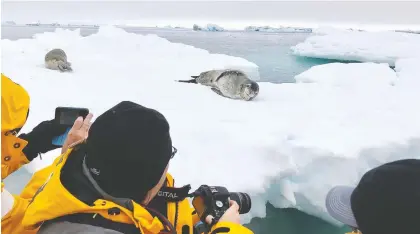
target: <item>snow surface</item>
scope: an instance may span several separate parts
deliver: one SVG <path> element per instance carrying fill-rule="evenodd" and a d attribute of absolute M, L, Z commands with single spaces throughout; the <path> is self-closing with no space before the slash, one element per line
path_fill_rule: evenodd
<path fill-rule="evenodd" d="M 398 32 L 371 32 L 343 30 L 328 28 L 321 28 L 314 31 L 315 35 L 308 38 L 303 42 L 293 47 L 292 50 L 295 55 L 318 58 L 322 58 L 342 60 L 353 61 L 370 62 L 387 63 L 391 66 L 395 66 L 396 59 L 420 57 L 420 34 L 413 34 Z"/>
<path fill-rule="evenodd" d="M 420 157 L 420 106 L 415 103 L 418 98 L 418 60 L 407 59 L 396 61 L 396 72 L 384 64 L 333 64 L 314 67 L 296 77 L 297 83 L 276 84 L 260 83 L 260 95 L 253 101 L 247 102 L 222 98 L 203 86 L 173 82 L 179 79 L 185 79 L 206 69 L 229 67 L 241 68 L 258 79 L 258 66 L 240 58 L 211 54 L 204 50 L 181 44 L 175 44 L 153 35 L 144 36 L 128 33 L 120 29 L 106 27 L 100 29 L 98 33 L 87 37 L 81 37 L 78 31 L 57 30 L 53 33 L 37 34 L 34 39 L 23 39 L 16 41 L 2 40 L 2 58 L 3 72 L 25 87 L 31 95 L 31 114 L 22 132 L 30 131 L 40 121 L 53 118 L 55 106 L 87 106 L 96 117 L 122 100 L 131 100 L 156 109 L 163 113 L 170 123 L 173 142 L 179 152 L 172 161 L 169 169 L 176 179 L 179 186 L 190 182 L 195 189 L 202 184 L 226 186 L 229 190 L 247 192 L 253 196 L 251 212 L 243 217 L 243 222 L 248 222 L 250 217 L 265 217 L 265 203 L 269 200 L 275 207 L 295 207 L 307 213 L 335 223 L 326 213 L 324 202 L 327 191 L 336 184 L 354 185 L 365 171 L 382 163 L 397 159 Z M 62 73 L 42 68 L 45 52 L 56 47 L 64 48 L 73 67 L 74 73 Z M 38 170 L 52 161 L 59 154 L 57 150 L 44 155 L 42 162 L 38 159 L 26 167 L 31 171 Z"/>

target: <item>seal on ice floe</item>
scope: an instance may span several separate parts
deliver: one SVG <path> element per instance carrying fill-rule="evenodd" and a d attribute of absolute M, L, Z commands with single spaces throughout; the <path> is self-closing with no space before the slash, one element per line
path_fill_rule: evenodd
<path fill-rule="evenodd" d="M 71 63 L 67 61 L 67 56 L 65 52 L 61 49 L 54 49 L 50 51 L 45 55 L 45 64 L 46 68 L 54 70 L 59 70 L 62 72 L 68 71 L 72 71 L 71 64 Z"/>
<path fill-rule="evenodd" d="M 228 69 L 226 70 L 211 70 L 200 73 L 198 76 L 190 76 L 194 79 L 186 80 L 178 80 L 178 82 L 190 83 L 199 84 L 211 87 L 211 90 L 223 97 L 234 99 L 238 99 L 248 101 L 253 100 L 259 93 L 259 87 L 258 83 L 249 79 L 245 73 L 239 70 L 232 70 Z"/>

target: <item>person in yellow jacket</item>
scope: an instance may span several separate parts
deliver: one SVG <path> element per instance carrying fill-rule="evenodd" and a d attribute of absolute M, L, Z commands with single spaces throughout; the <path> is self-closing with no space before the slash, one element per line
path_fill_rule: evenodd
<path fill-rule="evenodd" d="M 23 142 L 20 149 L 24 148 L 27 141 L 16 136 L 26 121 L 29 111 L 29 96 L 23 87 L 13 82 L 7 77 L 2 74 L 2 146 L 2 178 L 6 178 L 10 174 L 37 156 L 36 150 L 27 150 L 28 155 L 33 157 L 28 157 L 23 153 L 17 150 L 10 153 L 7 149 L 13 144 L 19 141 Z M 21 220 L 28 204 L 30 200 L 37 190 L 46 180 L 55 166 L 51 165 L 43 170 L 36 172 L 31 180 L 19 196 L 12 195 L 5 190 L 2 182 L 2 233 L 36 233 L 38 230 L 24 230 L 21 224 Z M 152 200 L 150 205 L 155 206 L 164 213 L 167 211 L 166 216 L 170 218 L 177 227 L 184 227 L 183 221 L 186 219 L 179 219 L 176 214 L 180 212 L 190 212 L 192 209 L 183 202 L 184 206 L 178 206 L 179 202 L 167 201 L 158 196 Z M 89 123 L 92 116 L 88 116 L 85 121 L 78 119 L 70 132 L 66 142 L 63 147 L 63 152 L 65 152 L 68 146 L 73 143 L 86 138 Z M 173 186 L 173 178 L 167 173 L 167 180 L 165 186 L 169 188 Z M 193 224 L 199 220 L 196 214 L 193 218 Z M 45 134 L 45 130 L 41 131 L 36 132 Z M 163 189 L 161 194 L 168 194 Z M 38 151 L 41 152 L 49 151 L 44 149 Z M 10 154 L 14 160 L 9 160 Z M 9 203 L 3 201 L 4 199 L 9 200 Z M 6 145 L 10 146 L 8 148 L 4 147 Z M 192 222 L 187 219 L 187 223 Z M 20 135 L 25 137 L 25 134 Z M 28 153 L 36 152 L 32 154 Z"/>
<path fill-rule="evenodd" d="M 177 152 L 173 146 L 169 131 L 169 124 L 163 115 L 155 110 L 147 108 L 132 102 L 124 101 L 99 116 L 89 129 L 89 136 L 86 141 L 70 149 L 59 157 L 53 164 L 54 168 L 47 179 L 30 201 L 26 209 L 21 225 L 27 230 L 36 230 L 39 234 L 54 233 L 136 233 L 148 234 L 167 233 L 194 234 L 193 226 L 199 219 L 182 193 L 187 193 L 188 187 L 175 188 L 173 178 L 167 173 L 170 160 Z M 253 232 L 239 224 L 239 206 L 231 200 L 231 206 L 220 219 L 211 229 L 211 233 L 249 234 Z M 159 192 L 166 189 L 173 195 L 166 197 Z"/>
<path fill-rule="evenodd" d="M 416 159 L 403 159 L 384 164 L 372 169 L 364 174 L 356 187 L 344 186 L 334 186 L 328 193 L 326 199 L 326 207 L 329 214 L 335 219 L 353 228 L 352 234 L 416 234 L 420 233 L 420 224 L 419 220 L 420 204 L 420 160 Z"/>
<path fill-rule="evenodd" d="M 21 129 L 24 125 L 29 115 L 29 109 L 30 99 L 26 90 L 20 85 L 14 82 L 9 78 L 3 74 L 1 74 L 2 82 L 1 86 L 2 86 L 1 94 L 2 98 L 2 120 L 1 124 L 2 154 L 2 166 L 1 170 L 2 180 L 15 171 L 23 165 L 31 161 L 40 154 L 61 147 L 52 144 L 52 140 L 53 138 L 62 134 L 66 131 L 67 128 L 55 123 L 54 120 L 43 121 L 30 132 L 18 135 Z"/>
<path fill-rule="evenodd" d="M 30 97 L 25 89 L 20 85 L 14 82 L 2 73 L 1 76 L 1 84 L 2 88 L 1 92 L 2 102 L 1 141 L 2 145 L 1 160 L 1 170 L 2 180 L 21 167 L 31 161 L 40 154 L 60 147 L 51 144 L 53 137 L 58 136 L 64 133 L 66 128 L 54 123 L 54 120 L 44 121 L 34 128 L 31 132 L 18 135 L 21 129 L 25 124 L 29 114 Z M 22 218 L 29 200 L 48 177 L 51 166 L 36 173 L 19 196 L 10 194 L 4 186 L 3 180 L 1 189 L 2 195 L 2 207 L 1 211 L 2 219 L 2 233 L 26 233 L 20 224 Z M 75 123 L 63 148 L 67 148 L 69 144 L 73 143 L 85 138 L 87 131 L 82 131 L 76 125 L 82 126 L 83 120 L 79 119 Z M 88 124 L 92 116 L 85 118 Z"/>

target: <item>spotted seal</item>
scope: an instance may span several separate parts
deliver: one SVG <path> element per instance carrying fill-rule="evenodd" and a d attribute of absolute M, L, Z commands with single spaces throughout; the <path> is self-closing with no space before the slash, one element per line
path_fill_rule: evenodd
<path fill-rule="evenodd" d="M 239 70 L 233 70 L 227 69 L 225 70 L 211 70 L 200 73 L 198 76 L 190 76 L 194 79 L 186 80 L 178 80 L 178 82 L 190 83 L 199 84 L 211 87 L 211 90 L 223 97 L 234 99 L 238 99 L 248 101 L 253 100 L 259 93 L 259 87 L 258 83 L 249 79 L 245 73 Z"/>
<path fill-rule="evenodd" d="M 45 55 L 45 64 L 46 68 L 54 70 L 59 70 L 62 72 L 68 71 L 72 71 L 71 64 L 71 63 L 67 61 L 67 56 L 65 52 L 61 49 L 54 49 L 50 51 Z"/>

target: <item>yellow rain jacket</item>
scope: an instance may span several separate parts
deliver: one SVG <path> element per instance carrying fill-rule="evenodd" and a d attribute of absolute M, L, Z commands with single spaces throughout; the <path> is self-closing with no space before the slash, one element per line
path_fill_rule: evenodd
<path fill-rule="evenodd" d="M 22 128 L 26 121 L 29 108 L 30 99 L 28 94 L 23 87 L 15 83 L 9 78 L 3 74 L 1 74 L 1 109 L 2 113 L 1 128 L 1 145 L 2 149 L 1 154 L 1 178 L 2 180 L 25 164 L 30 162 L 23 153 L 22 150 L 28 143 L 28 142 L 17 137 L 18 130 Z M 2 218 L 2 233 L 28 233 L 21 229 L 20 221 L 23 217 L 24 212 L 29 201 L 27 199 L 14 195 L 13 194 L 14 201 L 12 210 Z M 30 190 L 31 185 L 26 190 L 25 195 L 27 198 L 32 197 L 37 188 Z M 1 190 L 3 193 L 4 186 L 3 181 Z M 45 179 L 41 179 L 43 182 Z"/>
<path fill-rule="evenodd" d="M 89 206 L 78 200 L 64 188 L 60 180 L 60 171 L 72 150 L 70 150 L 56 159 L 53 164 L 35 173 L 27 185 L 19 196 L 13 195 L 15 200 L 11 211 L 2 218 L 2 233 L 9 234 L 28 234 L 37 233 L 41 224 L 45 221 L 72 213 L 90 213 L 101 216 L 112 221 L 130 224 L 134 224 L 143 234 L 152 234 L 159 233 L 163 226 L 159 219 L 155 218 L 143 207 L 133 202 L 134 213 L 112 202 L 99 199 L 95 202 L 95 206 Z M 28 162 L 22 150 L 28 143 L 16 137 L 17 129 L 22 128 L 26 120 L 29 107 L 29 96 L 23 88 L 2 74 L 2 173 L 2 180 Z M 198 215 L 194 215 L 188 200 L 179 201 L 176 209 L 176 202 L 168 202 L 167 209 L 167 218 L 173 225 L 176 219 L 176 227 L 177 233 L 182 233 L 182 229 L 185 225 L 189 226 L 190 234 L 193 234 L 193 225 L 199 221 Z M 227 222 L 219 222 L 211 229 L 227 228 L 231 234 L 252 234 L 253 232 L 241 225 Z M 117 215 L 108 215 L 108 209 L 117 207 L 123 212 Z M 167 187 L 174 187 L 174 181 L 168 173 L 167 178 Z"/>
<path fill-rule="evenodd" d="M 359 230 L 357 231 L 353 231 L 345 234 L 362 234 Z"/>
<path fill-rule="evenodd" d="M 135 225 L 142 234 L 156 234 L 163 230 L 164 226 L 158 218 L 152 216 L 147 210 L 137 203 L 133 202 L 134 209 L 133 212 L 113 202 L 101 199 L 96 200 L 94 206 L 90 206 L 77 199 L 65 189 L 60 180 L 60 176 L 61 170 L 72 150 L 70 150 L 56 159 L 53 165 L 55 166 L 45 183 L 34 197 L 33 201 L 29 204 L 22 222 L 23 226 L 28 230 L 37 230 L 45 221 L 71 214 L 80 213 L 91 213 L 93 217 L 99 215 L 112 221 Z M 190 234 L 193 234 L 193 222 L 197 222 L 197 218 L 192 215 L 193 210 L 190 205 L 188 200 L 186 199 L 178 203 L 178 213 L 176 231 L 181 234 L 184 225 L 189 225 Z M 213 228 L 213 230 L 222 227 L 228 228 L 232 234 L 249 234 L 254 233 L 241 225 L 227 222 L 219 222 Z M 175 203 L 168 203 L 168 218 L 171 223 L 175 223 Z M 121 212 L 117 214 L 108 214 L 111 208 L 118 208 Z M 173 187 L 173 178 L 168 174 L 167 176 L 168 180 L 167 185 Z"/>
<path fill-rule="evenodd" d="M 28 94 L 24 88 L 14 82 L 3 74 L 1 74 L 1 112 L 2 117 L 1 122 L 1 145 L 2 149 L 1 160 L 1 176 L 2 180 L 15 171 L 23 165 L 29 162 L 26 157 L 22 152 L 22 150 L 28 143 L 24 140 L 16 137 L 17 131 L 18 129 L 22 128 L 25 123 L 29 108 L 30 99 Z"/>

